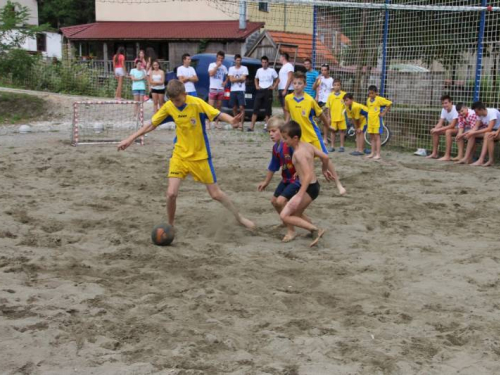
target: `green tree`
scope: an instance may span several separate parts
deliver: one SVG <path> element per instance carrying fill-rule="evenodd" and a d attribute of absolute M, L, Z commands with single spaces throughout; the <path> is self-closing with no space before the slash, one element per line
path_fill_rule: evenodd
<path fill-rule="evenodd" d="M 53 28 L 58 29 L 62 27 L 95 22 L 95 0 L 37 0 L 39 7 L 39 16 L 40 22 L 47 23 Z"/>
<path fill-rule="evenodd" d="M 28 8 L 16 2 L 12 2 L 8 0 L 7 4 L 2 8 L 0 8 L 0 56 L 14 49 L 19 49 L 26 40 L 26 39 L 36 37 L 36 34 L 47 29 L 46 25 L 38 26 L 27 25 L 30 16 L 30 12 Z"/>

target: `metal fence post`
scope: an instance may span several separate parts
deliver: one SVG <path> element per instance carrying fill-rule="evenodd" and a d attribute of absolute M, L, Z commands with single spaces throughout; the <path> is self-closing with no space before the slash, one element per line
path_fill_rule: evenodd
<path fill-rule="evenodd" d="M 483 41 L 485 29 L 486 15 L 486 10 L 482 10 L 480 17 L 480 23 L 479 27 L 477 52 L 476 67 L 475 82 L 474 87 L 473 100 L 474 102 L 479 100 L 479 97 L 481 85 L 482 64 L 483 50 Z M 481 0 L 481 6 L 486 7 L 487 5 L 487 0 Z"/>
<path fill-rule="evenodd" d="M 316 52 L 317 36 L 317 8 L 314 4 L 313 7 L 313 25 L 312 46 L 312 65 L 313 69 L 316 69 L 316 62 L 317 56 Z"/>
<path fill-rule="evenodd" d="M 387 69 L 387 45 L 388 41 L 389 21 L 389 11 L 386 7 L 384 21 L 383 42 L 382 61 L 381 83 L 380 86 L 380 94 L 384 97 L 386 87 Z M 386 0 L 385 3 L 386 5 L 390 4 L 390 0 Z"/>

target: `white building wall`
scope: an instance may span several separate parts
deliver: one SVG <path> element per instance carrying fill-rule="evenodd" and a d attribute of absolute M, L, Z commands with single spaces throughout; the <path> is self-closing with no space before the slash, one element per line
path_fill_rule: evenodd
<path fill-rule="evenodd" d="M 51 58 L 54 57 L 61 59 L 62 57 L 62 35 L 57 33 L 49 32 L 45 32 L 46 38 L 46 51 L 42 51 L 42 56 Z M 37 52 L 37 43 L 35 38 L 27 38 L 21 48 L 30 52 Z"/>
<path fill-rule="evenodd" d="M 31 25 L 37 25 L 38 27 L 38 10 L 37 1 L 35 0 L 15 0 L 12 2 L 16 2 L 28 8 L 30 13 L 30 16 L 27 23 Z M 2 8 L 7 4 L 7 0 L 0 0 L 0 8 Z"/>

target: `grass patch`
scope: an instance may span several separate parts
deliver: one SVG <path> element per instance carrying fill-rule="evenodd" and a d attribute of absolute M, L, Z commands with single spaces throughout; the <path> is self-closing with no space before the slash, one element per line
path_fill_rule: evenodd
<path fill-rule="evenodd" d="M 44 99 L 34 96 L 22 94 L 17 94 L 6 92 L 0 92 L 0 125 L 21 123 L 36 119 L 38 120 L 47 113 L 48 104 Z"/>

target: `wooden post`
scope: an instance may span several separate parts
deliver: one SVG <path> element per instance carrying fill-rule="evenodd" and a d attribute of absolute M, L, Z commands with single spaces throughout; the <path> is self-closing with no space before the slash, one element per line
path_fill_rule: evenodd
<path fill-rule="evenodd" d="M 103 52 L 104 68 L 104 72 L 108 73 L 107 72 L 109 71 L 108 66 L 109 68 L 108 59 L 108 47 L 107 42 L 103 42 Z"/>

